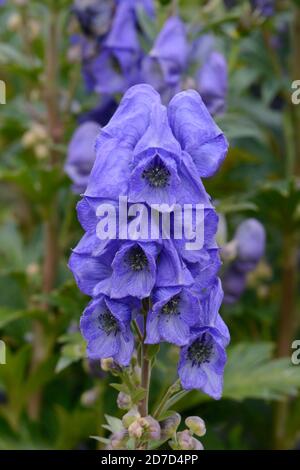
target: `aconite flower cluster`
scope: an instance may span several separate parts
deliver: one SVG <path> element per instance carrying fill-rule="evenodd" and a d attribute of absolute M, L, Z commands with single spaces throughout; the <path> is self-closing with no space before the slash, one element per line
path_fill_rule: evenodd
<path fill-rule="evenodd" d="M 229 333 L 219 313 L 223 295 L 218 273 L 220 265 L 219 250 L 215 239 L 218 223 L 218 217 L 202 182 L 202 178 L 213 177 L 226 156 L 228 145 L 227 140 L 211 116 L 198 93 L 193 90 L 181 92 L 174 96 L 167 107 L 161 104 L 160 95 L 148 84 L 135 85 L 127 91 L 113 117 L 99 133 L 96 143 L 96 158 L 85 193 L 77 208 L 79 220 L 86 233 L 72 252 L 69 264 L 80 290 L 93 298 L 81 318 L 81 331 L 87 342 L 87 355 L 93 359 L 112 358 L 119 367 L 129 366 L 139 340 L 144 346 L 166 342 L 180 347 L 178 373 L 182 387 L 187 390 L 198 389 L 217 399 L 221 397 Z M 104 213 L 98 210 L 103 204 L 119 210 L 120 197 L 125 198 L 129 209 L 135 204 L 142 204 L 145 209 L 159 205 L 160 214 L 168 210 L 170 218 L 175 217 L 175 209 L 187 204 L 194 209 L 199 204 L 203 209 L 203 243 L 198 250 L 188 250 L 184 231 L 181 239 L 171 234 L 168 238 L 160 235 L 154 239 L 149 235 L 135 239 L 129 236 L 130 228 L 141 214 L 128 218 L 125 232 L 117 217 L 116 238 L 100 239 L 97 228 Z"/>

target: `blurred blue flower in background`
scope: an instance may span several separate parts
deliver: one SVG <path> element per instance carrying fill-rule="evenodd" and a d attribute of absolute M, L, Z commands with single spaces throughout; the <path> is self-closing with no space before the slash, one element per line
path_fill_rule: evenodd
<path fill-rule="evenodd" d="M 95 146 L 96 138 L 100 131 L 100 127 L 95 121 L 87 121 L 79 126 L 73 135 L 69 144 L 67 157 L 65 165 L 65 171 L 73 182 L 73 186 L 72 188 L 75 193 L 81 193 L 85 191 L 90 173 L 95 160 Z"/>
<path fill-rule="evenodd" d="M 265 250 L 266 236 L 264 226 L 257 220 L 252 218 L 246 220 L 239 225 L 236 231 L 233 239 L 230 243 L 234 252 L 234 259 L 226 269 L 222 278 L 224 291 L 225 293 L 224 302 L 230 304 L 235 303 L 245 291 L 247 283 L 247 274 L 254 270 L 264 254 Z"/>

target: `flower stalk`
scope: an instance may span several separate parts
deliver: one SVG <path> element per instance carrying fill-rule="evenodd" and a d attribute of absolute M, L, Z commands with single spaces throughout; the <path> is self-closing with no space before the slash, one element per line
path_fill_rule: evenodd
<path fill-rule="evenodd" d="M 141 401 L 139 406 L 139 410 L 142 417 L 148 416 L 149 398 L 150 391 L 151 369 L 151 362 L 147 355 L 147 345 L 145 344 L 146 332 L 146 326 L 147 316 L 149 311 L 150 305 L 150 299 L 143 300 L 143 319 L 144 323 L 143 328 L 143 337 L 141 343 L 141 385 L 145 392 L 145 396 Z"/>

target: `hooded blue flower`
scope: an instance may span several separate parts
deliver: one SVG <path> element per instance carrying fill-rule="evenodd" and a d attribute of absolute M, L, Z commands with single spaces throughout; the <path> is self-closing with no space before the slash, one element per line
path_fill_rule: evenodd
<path fill-rule="evenodd" d="M 198 324 L 193 328 L 188 345 L 181 349 L 178 371 L 183 388 L 188 390 L 192 389 L 196 389 L 200 390 L 216 399 L 221 397 L 223 385 L 223 374 L 226 361 L 226 356 L 225 347 L 228 345 L 230 338 L 228 329 L 219 314 L 219 309 L 221 305 L 223 297 L 223 292 L 220 281 L 218 278 L 210 290 L 209 294 L 201 303 L 202 310 L 198 320 Z"/>
<path fill-rule="evenodd" d="M 88 90 L 101 94 L 110 94 L 123 93 L 131 86 L 141 81 L 140 68 L 140 63 L 144 54 L 139 41 L 139 29 L 137 8 L 144 9 L 149 16 L 154 16 L 154 10 L 152 0 L 118 0 L 107 2 L 103 5 L 93 0 L 89 0 L 83 4 L 78 0 L 73 9 L 85 34 L 80 41 L 82 51 L 83 67 L 83 75 Z"/>
<path fill-rule="evenodd" d="M 171 102 L 167 110 L 161 105 L 159 95 L 148 85 L 138 85 L 130 89 L 125 95 L 116 113 L 107 126 L 103 128 L 97 142 L 97 157 L 85 195 L 89 197 L 103 197 L 116 200 L 120 195 L 127 195 L 130 202 L 163 203 L 173 204 L 177 202 L 182 204 L 186 203 L 201 204 L 209 208 L 211 204 L 199 176 L 211 176 L 218 168 L 226 154 L 228 145 L 226 139 L 211 117 L 197 92 L 190 91 L 179 93 Z"/>
<path fill-rule="evenodd" d="M 198 326 L 201 328 L 207 326 L 214 328 L 218 331 L 218 334 L 222 343 L 224 347 L 227 347 L 230 341 L 230 336 L 229 331 L 227 327 L 219 313 L 220 308 L 223 300 L 224 294 L 221 281 L 219 278 L 215 278 L 214 282 L 208 290 L 208 294 L 201 301 L 202 314 L 199 318 L 198 322 Z"/>
<path fill-rule="evenodd" d="M 263 256 L 265 251 L 265 240 L 266 236 L 264 226 L 257 220 L 253 218 L 246 220 L 239 225 L 237 229 L 232 242 L 235 248 L 236 254 L 235 258 L 225 271 L 222 277 L 224 290 L 225 294 L 224 301 L 227 304 L 232 304 L 238 301 L 246 288 L 247 282 L 247 274 L 255 269 L 258 263 Z"/>
<path fill-rule="evenodd" d="M 149 125 L 145 133 L 137 144 L 134 150 L 134 160 L 137 164 L 132 173 L 129 183 L 129 191 L 128 193 L 130 202 L 144 202 L 151 204 L 165 203 L 171 206 L 177 202 L 182 204 L 187 203 L 198 204 L 203 203 L 204 206 L 211 206 L 205 190 L 200 180 L 195 178 L 195 173 L 196 169 L 189 155 L 182 152 L 180 142 L 175 139 L 168 121 L 167 111 L 165 107 L 161 105 L 153 105 Z"/>
<path fill-rule="evenodd" d="M 97 0 L 75 0 L 73 6 L 72 11 L 75 15 L 79 23 L 83 33 L 89 36 L 104 37 L 110 29 L 113 17 L 115 5 L 115 0 L 107 0 L 104 2 Z"/>
<path fill-rule="evenodd" d="M 237 269 L 242 272 L 248 272 L 253 270 L 264 254 L 265 248 L 265 238 L 266 240 L 265 230 L 262 224 L 257 219 L 252 218 L 244 221 L 238 227 L 234 237 L 237 247 L 237 257 L 235 263 Z"/>
<path fill-rule="evenodd" d="M 201 34 L 200 30 L 200 36 L 192 43 L 189 58 L 190 66 L 192 70 L 196 69 L 197 70 L 194 76 L 194 86 L 200 94 L 211 115 L 217 115 L 224 112 L 226 105 L 226 100 L 228 85 L 228 76 L 226 59 L 222 53 L 216 50 L 215 41 L 213 36 L 209 34 Z"/>
<path fill-rule="evenodd" d="M 186 67 L 188 58 L 188 44 L 186 34 L 185 27 L 179 17 L 169 17 L 165 23 L 155 42 L 153 47 L 145 61 L 143 67 L 146 81 L 154 86 L 161 93 L 166 93 L 166 87 L 170 87 L 174 93 L 180 90 L 180 83 L 182 75 Z"/>
<path fill-rule="evenodd" d="M 92 121 L 88 121 L 80 125 L 75 132 L 72 137 L 68 147 L 68 153 L 65 165 L 65 171 L 73 182 L 73 191 L 76 193 L 81 193 L 85 191 L 90 173 L 95 160 L 95 144 L 98 133 L 99 135 L 100 128 L 98 124 Z"/>
<path fill-rule="evenodd" d="M 192 287 L 194 293 L 201 298 L 205 298 L 208 294 L 209 290 L 214 283 L 218 272 L 221 266 L 219 251 L 216 247 L 215 249 L 204 249 L 200 250 L 199 254 L 199 258 L 198 262 L 191 263 L 187 263 L 187 267 L 193 276 L 194 280 L 194 283 Z"/>
<path fill-rule="evenodd" d="M 275 8 L 274 0 L 251 0 L 252 8 L 258 10 L 261 14 L 262 15 L 266 17 L 270 17 L 273 16 Z"/>
<path fill-rule="evenodd" d="M 208 57 L 198 71 L 196 77 L 197 88 L 201 96 L 209 111 L 213 115 L 220 114 L 225 111 L 228 79 L 227 72 L 227 64 L 225 58 L 221 53 L 214 51 Z"/>
<path fill-rule="evenodd" d="M 233 262 L 226 271 L 222 277 L 222 282 L 225 295 L 224 296 L 224 303 L 230 305 L 236 303 L 244 292 L 246 288 L 246 273 L 239 271 Z"/>
<path fill-rule="evenodd" d="M 104 49 L 101 53 L 94 58 L 87 60 L 83 62 L 83 75 L 88 89 L 99 94 L 112 95 L 125 92 L 129 87 L 139 81 L 139 75 L 138 64 L 133 64 L 127 71 L 119 61 L 119 59 L 113 51 Z"/>
<path fill-rule="evenodd" d="M 106 125 L 109 121 L 117 109 L 118 105 L 115 99 L 110 96 L 103 96 L 99 104 L 94 108 L 86 112 L 82 113 L 79 117 L 79 121 L 81 124 L 88 121 L 93 121 L 97 123 L 102 127 Z"/>
<path fill-rule="evenodd" d="M 190 339 L 190 328 L 196 324 L 201 313 L 201 306 L 199 300 L 193 295 L 189 289 L 180 287 L 175 287 L 171 288 L 165 288 L 157 289 L 153 295 L 153 306 L 147 317 L 146 332 L 147 330 L 146 343 L 153 344 L 165 341 L 181 346 L 186 345 Z"/>
<path fill-rule="evenodd" d="M 215 399 L 220 399 L 222 394 L 223 384 L 223 376 L 226 359 L 226 353 L 217 329 L 210 327 L 204 327 L 199 329 L 190 338 L 189 344 L 181 349 L 179 365 L 178 366 L 178 372 L 181 382 L 183 388 L 187 390 L 197 389 L 209 395 Z"/>
<path fill-rule="evenodd" d="M 100 296 L 89 304 L 85 310 L 81 319 L 80 325 L 82 334 L 87 342 L 87 354 L 90 359 L 99 359 L 111 357 L 121 366 L 128 366 L 134 349 L 134 337 L 130 328 L 130 323 L 132 316 L 132 312 L 133 302 L 127 299 L 120 301 L 112 300 L 104 296 Z"/>
<path fill-rule="evenodd" d="M 212 118 L 198 93 L 192 89 L 178 94 L 170 102 L 168 109 L 168 113 L 169 121 L 175 137 L 181 144 L 182 149 L 190 155 L 198 171 L 199 177 L 209 177 L 214 175 L 222 163 L 227 153 L 228 147 L 228 143 L 224 135 Z"/>
<path fill-rule="evenodd" d="M 124 70 L 130 69 L 137 61 L 141 52 L 141 48 L 139 43 L 136 25 L 136 20 L 132 2 L 123 0 L 119 2 L 112 27 L 104 43 L 104 47 L 113 53 L 118 58 L 119 62 Z"/>
<path fill-rule="evenodd" d="M 131 296 L 141 299 L 149 296 L 154 286 L 160 287 L 192 284 L 193 279 L 189 271 L 181 260 L 171 242 L 167 240 L 161 245 L 155 242 L 143 242 L 112 240 L 100 241 L 94 234 L 86 233 L 73 252 L 70 258 L 69 265 L 80 289 L 85 293 L 94 297 L 104 293 L 112 298 L 120 298 Z"/>

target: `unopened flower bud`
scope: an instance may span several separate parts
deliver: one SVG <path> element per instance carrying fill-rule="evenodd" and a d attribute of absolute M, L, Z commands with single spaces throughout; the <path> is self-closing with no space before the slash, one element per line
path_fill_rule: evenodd
<path fill-rule="evenodd" d="M 112 434 L 110 438 L 110 448 L 113 450 L 120 450 L 125 449 L 125 442 L 127 435 L 127 433 L 125 429 L 118 432 Z"/>
<path fill-rule="evenodd" d="M 141 416 L 136 406 L 135 406 L 125 414 L 122 419 L 122 422 L 125 428 L 129 428 L 129 426 L 140 418 Z"/>
<path fill-rule="evenodd" d="M 205 422 L 199 417 L 195 416 L 191 416 L 187 418 L 186 418 L 185 422 L 186 426 L 190 429 L 190 431 L 200 437 L 204 435 L 205 435 L 206 431 Z"/>
<path fill-rule="evenodd" d="M 81 397 L 81 403 L 85 406 L 92 406 L 96 401 L 99 395 L 99 390 L 96 386 L 95 388 L 93 388 L 84 392 Z"/>
<path fill-rule="evenodd" d="M 112 371 L 114 370 L 116 366 L 114 360 L 111 358 L 104 358 L 106 359 L 101 359 L 101 367 L 103 371 L 107 372 Z"/>
<path fill-rule="evenodd" d="M 161 436 L 161 429 L 159 424 L 158 421 L 153 418 L 154 417 L 150 416 L 150 415 L 140 419 L 142 426 L 144 429 L 144 434 L 146 434 L 147 438 L 155 440 L 159 440 Z"/>
<path fill-rule="evenodd" d="M 134 421 L 130 425 L 128 429 L 129 436 L 133 438 L 139 439 L 142 437 L 144 429 L 143 428 L 143 421 L 142 423 L 140 418 Z"/>
<path fill-rule="evenodd" d="M 191 434 L 189 430 L 185 430 L 181 432 L 178 432 L 177 435 L 177 439 L 178 445 L 180 450 L 193 450 L 194 448 L 195 442 L 194 444 L 194 439 Z"/>
<path fill-rule="evenodd" d="M 160 423 L 161 427 L 162 436 L 160 436 L 164 439 L 167 439 L 173 436 L 176 432 L 181 421 L 181 417 L 178 413 L 174 413 L 174 414 L 164 420 Z"/>
<path fill-rule="evenodd" d="M 118 395 L 117 400 L 117 404 L 118 408 L 125 410 L 127 410 L 131 408 L 132 406 L 132 402 L 131 397 L 127 394 L 123 392 L 120 392 Z"/>
<path fill-rule="evenodd" d="M 204 450 L 204 448 L 201 442 L 198 440 L 194 438 L 192 438 L 193 440 L 194 445 L 193 450 Z"/>

